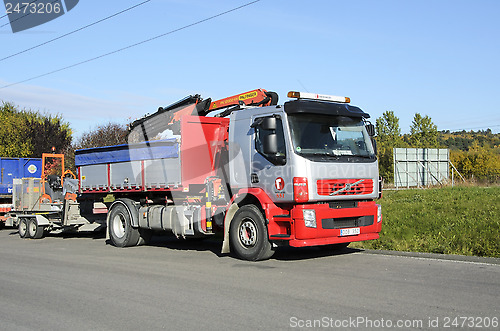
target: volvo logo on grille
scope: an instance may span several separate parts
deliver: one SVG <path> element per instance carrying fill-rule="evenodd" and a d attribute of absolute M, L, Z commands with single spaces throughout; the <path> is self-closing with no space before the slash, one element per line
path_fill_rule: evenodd
<path fill-rule="evenodd" d="M 344 187 L 335 191 L 334 190 L 331 194 L 330 192 L 330 196 L 336 195 L 345 191 L 351 190 L 354 187 L 363 182 L 364 182 L 364 178 L 353 183 L 346 183 Z"/>

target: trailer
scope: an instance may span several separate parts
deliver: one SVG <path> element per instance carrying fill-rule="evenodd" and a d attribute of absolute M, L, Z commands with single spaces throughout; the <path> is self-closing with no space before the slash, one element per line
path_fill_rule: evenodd
<path fill-rule="evenodd" d="M 39 158 L 22 158 L 0 157 L 0 228 L 4 227 L 6 218 L 5 215 L 12 210 L 12 199 L 13 183 L 15 179 L 24 178 L 40 178 L 42 170 L 42 160 Z"/>
<path fill-rule="evenodd" d="M 105 228 L 106 220 L 106 206 L 98 202 L 83 199 L 77 200 L 78 182 L 75 175 L 69 170 L 64 170 L 64 154 L 43 153 L 41 161 L 41 178 L 18 178 L 13 180 L 12 195 L 12 210 L 6 214 L 6 225 L 18 227 L 19 237 L 24 238 L 40 239 L 50 232 L 62 232 L 97 231 Z M 46 171 L 47 160 L 58 160 L 60 165 L 59 174 L 50 173 Z"/>
<path fill-rule="evenodd" d="M 210 237 L 217 233 L 222 233 L 222 253 L 234 252 L 240 259 L 259 260 L 270 258 L 277 247 L 287 245 L 295 247 L 315 246 L 346 247 L 350 242 L 377 239 L 381 230 L 382 218 L 381 207 L 376 202 L 382 191 L 374 140 L 374 126 L 368 121 L 369 115 L 350 103 L 349 98 L 298 92 L 289 92 L 290 100 L 279 106 L 277 93 L 259 89 L 215 101 L 193 95 L 131 123 L 128 144 L 78 150 L 74 153 L 77 172 L 73 200 L 63 197 L 57 215 L 51 219 L 34 213 L 17 217 L 28 219 L 33 228 L 41 228 L 42 232 L 69 225 L 68 218 L 85 219 L 87 223 L 107 227 L 107 236 L 115 247 L 128 247 L 147 243 L 155 232 L 172 232 L 177 238 Z M 79 212 L 73 214 L 65 209 L 68 205 Z"/>

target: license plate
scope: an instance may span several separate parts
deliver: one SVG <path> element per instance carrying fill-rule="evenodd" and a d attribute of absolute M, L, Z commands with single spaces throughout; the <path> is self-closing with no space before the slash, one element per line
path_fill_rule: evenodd
<path fill-rule="evenodd" d="M 360 234 L 360 229 L 359 227 L 357 228 L 351 228 L 341 229 L 340 232 L 340 236 L 345 236 L 356 235 Z"/>

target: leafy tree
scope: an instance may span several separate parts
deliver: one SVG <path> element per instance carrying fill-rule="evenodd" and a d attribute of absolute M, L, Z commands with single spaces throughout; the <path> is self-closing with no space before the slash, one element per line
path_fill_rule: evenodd
<path fill-rule="evenodd" d="M 27 140 L 25 122 L 18 112 L 14 105 L 10 103 L 3 103 L 0 109 L 0 157 L 30 157 L 32 153 L 32 149 L 30 141 Z"/>
<path fill-rule="evenodd" d="M 429 116 L 422 117 L 421 113 L 416 113 L 413 120 L 412 124 L 410 128 L 410 133 L 409 142 L 412 148 L 435 148 L 439 147 L 437 138 L 438 136 L 437 126 L 434 124 Z"/>
<path fill-rule="evenodd" d="M 484 181 L 494 182 L 500 180 L 500 155 L 494 152 L 491 148 L 480 146 L 478 142 L 474 142 L 472 146 L 468 152 L 464 151 L 452 151 L 450 157 L 451 161 L 460 173 L 469 178 Z"/>
<path fill-rule="evenodd" d="M 128 130 L 126 126 L 116 123 L 108 122 L 107 124 L 97 125 L 94 129 L 84 132 L 80 138 L 73 145 L 68 154 L 70 163 L 68 165 L 71 169 L 75 168 L 74 160 L 75 150 L 88 148 L 109 146 L 123 144 L 127 143 Z"/>
<path fill-rule="evenodd" d="M 3 103 L 0 109 L 0 156 L 9 157 L 41 157 L 42 153 L 51 151 L 53 146 L 60 153 L 65 153 L 71 145 L 72 133 L 68 123 L 64 122 L 61 116 L 57 115 L 43 114 L 29 110 L 20 110 L 11 103 Z"/>
<path fill-rule="evenodd" d="M 392 182 L 394 177 L 393 156 L 393 148 L 401 147 L 405 147 L 406 145 L 401 137 L 401 130 L 399 124 L 399 118 L 395 115 L 393 111 L 385 111 L 382 116 L 376 119 L 376 128 L 377 136 L 376 138 L 377 144 L 380 173 L 386 182 Z"/>
<path fill-rule="evenodd" d="M 49 153 L 53 148 L 55 152 L 65 154 L 70 149 L 72 140 L 72 131 L 69 126 L 69 124 L 64 122 L 61 116 L 55 116 L 48 114 L 41 115 L 41 114 L 29 111 L 27 115 L 26 121 L 28 134 L 31 138 L 32 148 L 32 155 L 39 157 L 44 153 Z"/>
<path fill-rule="evenodd" d="M 401 130 L 399 124 L 399 117 L 395 116 L 394 111 L 385 111 L 383 115 L 376 120 L 376 124 L 377 136 L 385 139 L 396 140 L 400 138 L 401 134 Z"/>
<path fill-rule="evenodd" d="M 77 149 L 89 148 L 98 147 L 109 146 L 121 144 L 127 144 L 127 139 L 128 131 L 126 126 L 116 123 L 108 122 L 107 124 L 99 125 L 92 130 L 83 133 L 74 146 L 76 150 Z"/>

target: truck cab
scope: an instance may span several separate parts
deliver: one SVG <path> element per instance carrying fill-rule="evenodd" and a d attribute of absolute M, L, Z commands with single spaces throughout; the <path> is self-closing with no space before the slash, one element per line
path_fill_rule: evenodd
<path fill-rule="evenodd" d="M 354 241 L 376 239 L 381 228 L 381 209 L 374 201 L 381 193 L 376 153 L 373 138 L 373 126 L 366 121 L 370 116 L 357 107 L 350 105 L 342 98 L 291 92 L 289 96 L 297 97 L 281 106 L 270 106 L 231 113 L 229 128 L 229 163 L 230 185 L 233 190 L 256 196 L 266 216 L 269 238 L 276 243 L 287 244 L 297 247 L 315 245 L 344 244 Z"/>

